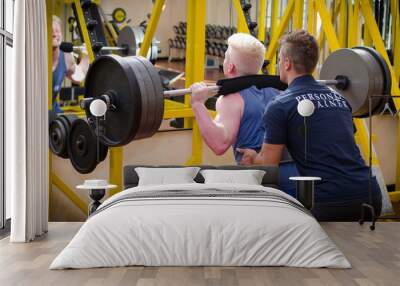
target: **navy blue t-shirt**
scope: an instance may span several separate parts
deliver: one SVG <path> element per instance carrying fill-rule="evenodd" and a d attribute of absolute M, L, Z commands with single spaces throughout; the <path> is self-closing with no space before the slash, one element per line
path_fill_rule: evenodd
<path fill-rule="evenodd" d="M 263 118 L 266 130 L 264 142 L 271 144 L 285 144 L 296 164 L 300 174 L 304 176 L 314 176 L 321 177 L 322 181 L 316 182 L 315 202 L 341 201 L 364 198 L 368 197 L 369 169 L 366 165 L 355 142 L 351 109 L 345 98 L 332 89 L 315 81 L 311 75 L 306 75 L 297 78 L 289 85 L 288 89 L 268 104 Z M 307 118 L 307 162 L 305 158 L 305 145 L 304 118 L 298 114 L 297 105 L 302 99 L 309 99 L 315 104 L 314 114 Z M 378 192 L 375 187 L 374 192 Z"/>

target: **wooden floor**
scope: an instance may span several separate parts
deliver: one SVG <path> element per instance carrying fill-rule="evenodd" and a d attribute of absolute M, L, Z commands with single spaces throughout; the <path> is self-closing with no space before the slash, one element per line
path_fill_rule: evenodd
<path fill-rule="evenodd" d="M 370 231 L 367 225 L 360 226 L 356 223 L 324 223 L 323 227 L 354 266 L 349 270 L 327 269 L 310 269 L 279 267 L 139 267 L 109 268 L 82 270 L 48 270 L 49 264 L 79 229 L 82 223 L 50 223 L 48 234 L 30 244 L 10 244 L 7 237 L 0 241 L 0 286 L 35 285 L 66 285 L 70 286 L 81 285 L 138 285 L 143 286 L 164 285 L 168 286 L 191 285 L 224 285 L 228 286 L 241 285 L 251 286 L 274 285 L 400 285 L 400 223 L 392 222 L 377 223 L 377 228 L 374 232 Z"/>

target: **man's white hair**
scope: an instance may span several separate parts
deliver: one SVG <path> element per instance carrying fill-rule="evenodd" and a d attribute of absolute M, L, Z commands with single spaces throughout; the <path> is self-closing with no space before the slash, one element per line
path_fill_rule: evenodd
<path fill-rule="evenodd" d="M 52 21 L 53 23 L 57 23 L 60 27 L 60 28 L 62 27 L 62 23 L 61 19 L 57 16 L 56 15 L 52 15 Z"/>
<path fill-rule="evenodd" d="M 266 49 L 265 47 L 258 39 L 251 35 L 243 33 L 236 33 L 228 38 L 228 44 L 227 57 L 228 63 L 234 64 L 237 70 L 240 75 L 257 74 L 263 65 Z"/>

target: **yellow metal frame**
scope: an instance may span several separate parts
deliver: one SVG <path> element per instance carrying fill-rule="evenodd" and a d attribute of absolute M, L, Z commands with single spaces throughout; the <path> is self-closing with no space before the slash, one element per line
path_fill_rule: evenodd
<path fill-rule="evenodd" d="M 347 2 L 342 0 L 339 5 L 340 9 L 339 16 L 339 42 L 341 47 L 345 47 L 347 46 L 348 34 L 348 7 Z"/>
<path fill-rule="evenodd" d="M 265 42 L 266 30 L 266 23 L 267 5 L 267 0 L 260 0 L 259 4 L 259 8 L 260 12 L 259 11 L 258 28 L 258 34 L 257 36 L 260 41 Z"/>
<path fill-rule="evenodd" d="M 287 7 L 276 30 L 274 30 L 270 44 L 266 53 L 266 59 L 270 61 L 276 56 L 276 52 L 279 44 L 279 40 L 287 28 L 289 21 L 293 15 L 295 0 L 289 0 Z"/>
<path fill-rule="evenodd" d="M 294 10 L 295 10 L 293 22 L 293 26 L 295 30 L 297 30 L 302 29 L 303 25 L 303 20 L 304 4 L 304 0 L 296 0 L 295 2 L 295 6 Z"/>
<path fill-rule="evenodd" d="M 144 57 L 146 57 L 157 27 L 159 19 L 161 15 L 162 9 L 165 3 L 165 0 L 156 0 L 154 4 L 147 28 L 146 29 L 143 41 L 141 45 L 140 51 L 140 55 Z"/>
<path fill-rule="evenodd" d="M 205 45 L 205 32 L 206 10 L 206 0 L 187 0 L 187 22 L 186 45 L 185 81 L 185 87 L 187 88 L 195 82 L 204 81 Z M 192 141 L 192 156 L 187 160 L 186 164 L 189 165 L 202 164 L 202 154 L 203 142 L 196 122 L 193 120 Z M 185 94 L 185 107 L 190 108 L 190 96 Z M 188 123 L 185 121 L 185 127 L 188 127 Z"/>
<path fill-rule="evenodd" d="M 83 10 L 82 11 L 80 0 L 74 0 L 75 7 L 77 12 L 78 18 L 77 20 L 79 21 L 82 34 L 86 47 L 88 54 L 90 63 L 92 63 L 94 60 L 95 59 L 90 39 L 89 34 L 84 17 Z"/>
<path fill-rule="evenodd" d="M 67 196 L 72 202 L 75 205 L 87 216 L 87 212 L 88 208 L 87 204 L 80 199 L 65 183 L 55 174 L 52 172 L 50 172 L 51 176 L 51 182 Z"/>
<path fill-rule="evenodd" d="M 307 30 L 310 34 L 315 35 L 316 35 L 317 27 L 317 18 L 314 1 L 308 1 L 307 6 L 308 4 L 308 9 Z"/>
<path fill-rule="evenodd" d="M 272 0 L 271 7 L 271 19 L 270 36 L 270 40 L 272 43 L 272 40 L 275 36 L 277 25 L 279 6 L 279 0 Z M 271 56 L 271 58 L 266 57 L 270 62 L 268 66 L 268 73 L 270 74 L 274 74 L 276 73 L 276 69 L 277 57 L 275 56 Z M 273 53 L 276 53 L 276 49 L 275 52 Z"/>
<path fill-rule="evenodd" d="M 250 33 L 245 17 L 240 1 L 241 0 L 233 0 L 233 3 L 236 10 L 237 16 L 237 31 L 240 33 L 245 33 L 249 34 Z"/>

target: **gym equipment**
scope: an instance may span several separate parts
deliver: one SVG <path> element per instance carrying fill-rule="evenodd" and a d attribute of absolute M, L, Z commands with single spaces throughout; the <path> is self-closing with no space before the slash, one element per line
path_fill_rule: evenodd
<path fill-rule="evenodd" d="M 81 103 L 81 107 L 85 109 L 89 124 L 95 131 L 99 127 L 94 123 L 97 119 L 90 111 L 91 102 L 97 99 L 101 100 L 106 109 L 105 119 L 100 121 L 100 141 L 107 146 L 122 146 L 133 140 L 152 136 L 158 129 L 163 118 L 164 97 L 180 96 L 190 93 L 190 89 L 173 90 L 163 92 L 161 80 L 155 68 L 144 57 L 120 57 L 113 55 L 106 55 L 96 59 L 90 68 L 86 78 L 86 89 L 85 98 Z M 355 48 L 338 50 L 330 55 L 321 70 L 322 78 L 319 83 L 330 85 L 346 97 L 355 115 L 362 115 L 362 110 L 359 101 L 363 101 L 371 95 L 385 94 L 390 88 L 390 74 L 384 66 L 385 62 L 378 61 L 379 54 L 371 49 Z M 285 89 L 285 84 L 281 83 L 278 76 L 258 75 L 254 75 L 231 79 L 226 79 L 218 81 L 216 86 L 209 86 L 209 92 L 221 94 L 229 94 L 254 85 L 260 88 L 265 87 L 274 87 L 280 89 Z M 341 69 L 337 64 L 347 62 Z M 336 65 L 331 65 L 333 60 Z"/>
<path fill-rule="evenodd" d="M 84 50 L 86 48 L 83 46 L 74 46 L 72 43 L 68 42 L 62 42 L 60 46 L 60 50 L 67 53 L 76 52 L 80 52 Z M 127 47 L 106 47 L 101 45 L 103 44 L 99 43 L 96 43 L 96 44 L 92 46 L 93 50 L 97 52 L 101 50 L 108 51 L 125 51 L 129 48 Z"/>
<path fill-rule="evenodd" d="M 60 91 L 60 95 L 59 96 L 60 100 L 65 101 L 72 101 L 77 100 L 79 96 L 84 94 L 84 87 L 77 86 L 73 86 L 71 87 L 62 87 Z"/>
<path fill-rule="evenodd" d="M 119 23 L 123 23 L 126 19 L 126 11 L 122 8 L 115 8 L 112 13 L 112 18 L 114 22 Z"/>
<path fill-rule="evenodd" d="M 108 147 L 99 142 L 97 138 L 92 129 L 85 120 L 81 119 L 76 119 L 72 124 L 70 130 L 67 147 L 68 155 L 73 166 L 79 173 L 86 174 L 92 172 L 96 168 L 97 164 L 105 159 L 107 155 L 108 151 Z"/>
<path fill-rule="evenodd" d="M 49 146 L 51 151 L 56 155 L 63 158 L 68 158 L 68 151 L 67 147 L 68 143 L 68 136 L 69 136 L 72 124 L 77 120 L 77 116 L 73 115 L 56 115 L 54 119 L 53 115 L 53 120 L 49 121 Z"/>
<path fill-rule="evenodd" d="M 340 49 L 331 54 L 326 60 L 321 68 L 320 75 L 320 79 L 330 79 L 332 78 L 346 80 L 345 86 L 337 86 L 333 88 L 338 90 L 348 101 L 351 106 L 354 117 L 368 117 L 368 98 L 373 95 L 386 95 L 390 94 L 391 88 L 391 74 L 386 62 L 381 55 L 371 48 L 363 47 L 355 47 L 351 49 Z M 374 100 L 372 106 L 372 114 L 376 114 L 386 104 L 388 99 L 383 97 L 379 100 Z"/>
<path fill-rule="evenodd" d="M 145 32 L 143 27 L 134 27 L 127 25 L 119 31 L 119 34 L 116 47 L 105 46 L 99 42 L 92 44 L 92 48 L 94 52 L 105 51 L 113 51 L 117 52 L 120 56 L 132 56 L 139 55 L 141 43 L 143 42 L 144 38 L 144 32 Z M 146 58 L 154 63 L 156 60 L 160 51 L 159 52 L 158 45 L 159 41 L 153 39 Z M 81 51 L 86 48 L 82 46 L 75 46 L 69 42 L 61 42 L 60 49 L 64 52 L 69 53 L 75 51 Z"/>
<path fill-rule="evenodd" d="M 126 49 L 118 51 L 119 55 L 124 56 L 132 56 L 139 55 L 141 45 L 144 39 L 145 31 L 143 27 L 133 27 L 128 25 L 120 30 L 117 42 L 117 46 L 125 48 Z M 158 44 L 159 43 L 157 40 L 153 39 L 150 47 L 147 54 L 146 58 L 150 60 L 153 64 L 156 61 L 159 53 Z"/>

